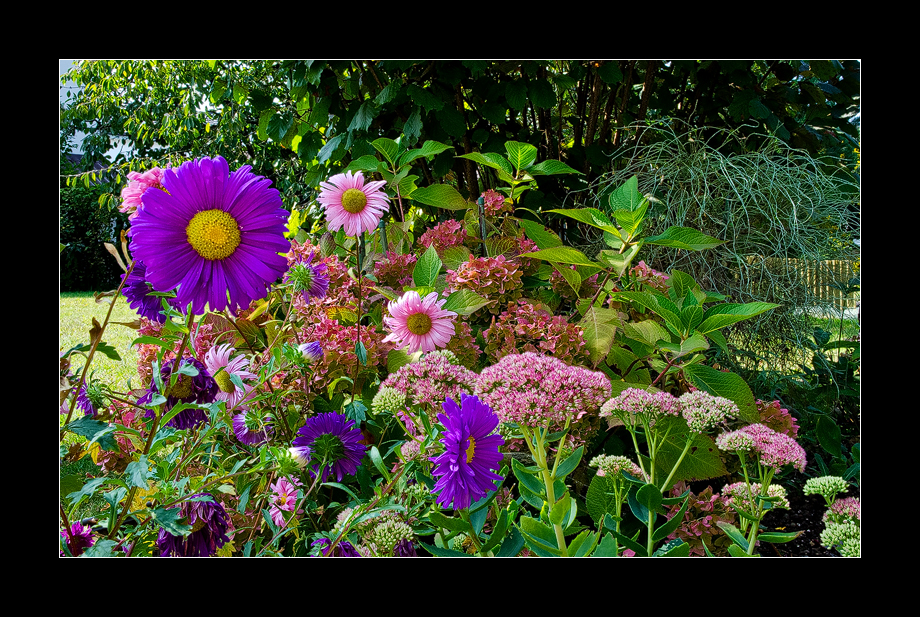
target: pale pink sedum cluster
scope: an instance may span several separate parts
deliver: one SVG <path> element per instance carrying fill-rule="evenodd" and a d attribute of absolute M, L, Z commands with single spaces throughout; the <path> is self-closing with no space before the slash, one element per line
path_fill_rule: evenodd
<path fill-rule="evenodd" d="M 622 456 L 608 455 L 598 455 L 590 461 L 589 466 L 597 468 L 596 476 L 608 476 L 616 478 L 622 470 L 635 477 L 640 478 L 645 477 L 640 468 L 632 461 L 626 457 Z"/>
<path fill-rule="evenodd" d="M 417 362 L 404 365 L 395 372 L 390 374 L 381 384 L 380 389 L 391 388 L 406 395 L 406 403 L 424 407 L 430 419 L 435 422 L 438 413 L 442 412 L 442 406 L 447 398 L 459 400 L 461 393 L 469 394 L 473 393 L 477 376 L 474 372 L 460 365 L 452 363 L 452 353 L 441 351 L 426 354 Z"/>
<path fill-rule="evenodd" d="M 601 408 L 600 417 L 616 417 L 628 426 L 634 426 L 639 422 L 654 427 L 654 422 L 659 418 L 670 416 L 676 417 L 680 415 L 680 405 L 677 398 L 666 392 L 649 392 L 645 390 L 636 388 L 627 388 L 617 396 L 605 402 Z"/>
<path fill-rule="evenodd" d="M 793 439 L 783 433 L 779 433 L 762 424 L 752 424 L 736 431 L 724 433 L 717 438 L 716 443 L 720 449 L 733 451 L 748 450 L 748 445 L 757 456 L 761 464 L 778 469 L 786 465 L 791 465 L 802 473 L 806 465 L 806 454 L 803 448 Z"/>
<path fill-rule="evenodd" d="M 762 486 L 760 483 L 752 483 L 749 492 L 747 484 L 743 481 L 723 486 L 721 494 L 728 505 L 732 505 L 749 512 L 754 512 L 757 508 L 752 495 L 761 494 Z M 790 509 L 786 490 L 782 485 L 772 484 L 767 488 L 767 497 L 774 497 L 779 499 L 772 502 L 774 508 Z"/>
<path fill-rule="evenodd" d="M 550 431 L 560 431 L 569 422 L 571 435 L 577 448 L 597 426 L 596 420 L 599 407 L 610 396 L 611 388 L 609 380 L 603 373 L 576 366 L 570 366 L 555 357 L 527 352 L 505 356 L 497 363 L 484 369 L 477 380 L 475 394 L 495 411 L 503 423 L 512 422 L 530 428 L 549 427 Z"/>
<path fill-rule="evenodd" d="M 859 497 L 846 497 L 835 501 L 824 515 L 822 520 L 825 522 L 832 518 L 838 523 L 842 523 L 848 521 L 853 522 L 858 524 L 861 519 L 861 510 Z"/>
<path fill-rule="evenodd" d="M 705 433 L 725 423 L 726 419 L 732 419 L 738 416 L 739 410 L 736 404 L 730 400 L 723 397 L 715 397 L 701 389 L 681 395 L 678 400 L 681 410 L 681 414 L 687 422 L 691 431 L 698 433 Z"/>

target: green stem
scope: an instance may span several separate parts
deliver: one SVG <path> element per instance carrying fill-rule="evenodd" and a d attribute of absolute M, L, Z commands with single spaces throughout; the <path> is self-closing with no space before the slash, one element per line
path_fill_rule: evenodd
<path fill-rule="evenodd" d="M 678 460 L 672 468 L 670 473 L 661 488 L 663 494 L 668 488 L 671 481 L 685 456 L 689 450 L 693 440 L 693 434 L 691 431 L 688 435 L 686 444 Z"/>

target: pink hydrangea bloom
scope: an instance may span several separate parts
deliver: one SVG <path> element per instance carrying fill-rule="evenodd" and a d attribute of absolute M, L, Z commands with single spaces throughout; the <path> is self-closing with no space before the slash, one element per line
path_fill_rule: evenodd
<path fill-rule="evenodd" d="M 436 251 L 440 254 L 446 249 L 455 246 L 461 245 L 465 242 L 467 235 L 463 222 L 451 219 L 442 222 L 425 232 L 418 240 L 419 244 L 427 249 L 433 245 Z"/>
<path fill-rule="evenodd" d="M 503 306 L 522 297 L 522 274 L 519 263 L 506 259 L 502 254 L 495 257 L 476 257 L 470 255 L 469 260 L 460 264 L 455 271 L 449 270 L 446 277 L 448 294 L 461 289 L 468 289 L 493 302 L 475 313 L 474 316 L 488 312 L 497 315 L 501 312 Z"/>
<path fill-rule="evenodd" d="M 511 212 L 511 204 L 505 202 L 505 196 L 492 189 L 488 189 L 480 196 L 483 200 L 483 210 L 486 216 L 495 216 L 502 212 Z"/>
<path fill-rule="evenodd" d="M 548 311 L 540 309 L 524 299 L 511 304 L 490 327 L 482 332 L 486 347 L 485 351 L 489 359 L 494 362 L 510 354 L 530 352 L 552 355 L 569 364 L 586 364 L 589 358 L 582 330 L 577 324 L 571 324 L 564 316 L 554 316 Z"/>
<path fill-rule="evenodd" d="M 391 251 L 385 253 L 385 257 L 374 264 L 374 274 L 380 284 L 399 289 L 413 284 L 412 274 L 417 258 L 413 253 L 401 254 Z"/>
<path fill-rule="evenodd" d="M 149 189 L 154 189 L 163 190 L 163 184 L 164 170 L 156 167 L 141 173 L 133 171 L 128 173 L 128 183 L 122 190 L 121 195 L 123 202 L 119 209 L 122 212 L 129 214 L 129 219 L 134 219 L 137 215 L 139 210 L 143 208 L 142 199 L 143 194 Z"/>

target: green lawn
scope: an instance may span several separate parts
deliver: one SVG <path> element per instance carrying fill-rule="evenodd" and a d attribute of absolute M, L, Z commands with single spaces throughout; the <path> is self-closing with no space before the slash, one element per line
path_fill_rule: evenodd
<path fill-rule="evenodd" d="M 137 353 L 129 346 L 137 336 L 137 330 L 113 322 L 132 322 L 138 318 L 136 312 L 130 308 L 122 296 L 116 300 L 108 326 L 103 336 L 103 341 L 116 348 L 122 361 L 113 360 L 100 353 L 95 354 L 90 368 L 91 372 L 95 371 L 95 377 L 109 384 L 116 389 L 127 389 L 127 379 L 134 377 L 133 381 L 136 386 Z M 60 353 L 80 343 L 88 344 L 93 316 L 101 325 L 104 321 L 112 298 L 104 298 L 102 302 L 96 303 L 91 292 L 60 293 L 59 314 L 60 328 L 59 339 Z M 83 358 L 78 355 L 72 355 L 72 369 L 75 373 L 83 366 Z"/>

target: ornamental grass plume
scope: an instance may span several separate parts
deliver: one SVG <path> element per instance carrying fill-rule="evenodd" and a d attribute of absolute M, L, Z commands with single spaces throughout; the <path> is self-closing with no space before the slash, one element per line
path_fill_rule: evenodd
<path fill-rule="evenodd" d="M 603 373 L 567 364 L 555 357 L 527 352 L 505 356 L 497 363 L 484 369 L 476 381 L 475 394 L 484 402 L 492 407 L 503 423 L 516 423 L 531 429 L 546 428 L 551 432 L 562 431 L 568 425 L 572 444 L 575 448 L 584 443 L 598 428 L 598 411 L 602 403 L 610 397 L 611 387 L 610 381 Z M 522 444 L 520 439 L 508 443 L 511 449 L 520 449 Z"/>
<path fill-rule="evenodd" d="M 389 198 L 381 189 L 387 182 L 377 181 L 366 182 L 361 171 L 348 171 L 332 176 L 329 180 L 320 183 L 321 191 L 317 201 L 326 208 L 327 227 L 331 232 L 344 228 L 346 235 L 356 237 L 366 232 L 372 232 L 389 209 Z"/>
<path fill-rule="evenodd" d="M 344 415 L 331 412 L 316 415 L 308 419 L 305 425 L 298 430 L 292 445 L 296 452 L 295 457 L 309 460 L 308 470 L 312 476 L 321 475 L 321 481 L 325 483 L 330 474 L 334 474 L 337 482 L 341 482 L 346 475 L 355 475 L 367 448 L 362 442 L 364 438 L 354 420 L 347 420 Z"/>
<path fill-rule="evenodd" d="M 437 494 L 437 504 L 445 508 L 466 509 L 473 503 L 495 489 L 495 481 L 504 479 L 492 471 L 500 469 L 502 457 L 498 450 L 504 443 L 503 438 L 494 432 L 499 423 L 499 418 L 491 408 L 475 396 L 461 394 L 459 406 L 453 399 L 447 399 L 443 405 L 444 413 L 437 416 L 444 429 L 440 440 L 445 452 L 429 459 L 434 465 L 432 476 L 437 479 L 432 492 Z"/>
<path fill-rule="evenodd" d="M 408 353 L 414 353 L 420 350 L 426 352 L 445 347 L 455 333 L 454 319 L 458 316 L 456 312 L 442 309 L 447 298 L 439 300 L 437 292 L 432 292 L 422 299 L 416 291 L 407 291 L 399 299 L 389 302 L 387 309 L 390 316 L 383 316 L 383 322 L 390 333 L 383 342 L 394 342 L 399 347 L 408 347 Z"/>
<path fill-rule="evenodd" d="M 191 303 L 193 312 L 200 314 L 208 307 L 214 311 L 244 307 L 266 295 L 269 288 L 286 270 L 286 259 L 281 255 L 289 250 L 290 242 L 284 237 L 288 214 L 270 180 L 252 173 L 249 165 L 230 173 L 228 162 L 220 156 L 189 161 L 174 169 L 164 170 L 163 190 L 147 190 L 142 197 L 143 204 L 129 230 L 131 253 L 146 265 L 146 278 L 155 290 L 163 292 L 177 289 L 177 303 L 183 307 Z"/>
<path fill-rule="evenodd" d="M 230 527 L 229 517 L 223 506 L 208 493 L 200 493 L 192 496 L 180 505 L 182 520 L 192 527 L 191 533 L 186 537 L 173 535 L 160 527 L 157 543 L 161 556 L 186 557 L 211 557 L 226 543 L 230 541 L 227 533 Z"/>

